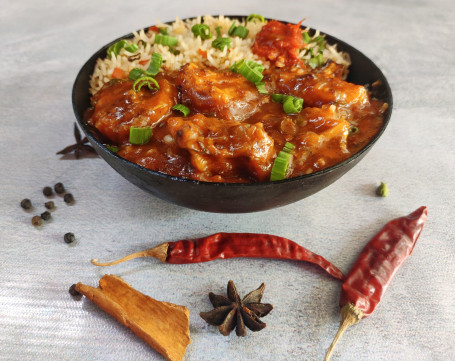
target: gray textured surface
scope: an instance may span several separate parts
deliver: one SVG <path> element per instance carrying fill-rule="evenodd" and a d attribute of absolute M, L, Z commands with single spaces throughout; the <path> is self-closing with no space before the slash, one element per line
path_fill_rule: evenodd
<path fill-rule="evenodd" d="M 141 291 L 155 298 L 189 307 L 192 339 L 184 360 L 322 360 L 339 323 L 339 284 L 312 266 L 288 262 L 257 260 L 236 260 L 184 266 L 163 265 L 153 260 L 138 260 L 104 270 L 89 264 L 91 257 L 110 258 L 166 241 L 195 237 L 222 231 L 270 233 L 288 237 L 329 259 L 346 272 L 362 247 L 386 221 L 411 212 L 420 205 L 428 205 L 429 219 L 411 258 L 404 264 L 374 315 L 348 330 L 335 352 L 333 360 L 455 360 L 455 296 L 454 215 L 455 153 L 453 149 L 455 130 L 454 106 L 455 82 L 454 1 L 273 1 L 237 1 L 208 3 L 199 0 L 166 2 L 140 1 L 24 1 L 2 1 L 0 16 L 1 53 L 0 82 L 0 176 L 2 188 L 0 206 L 0 360 L 163 360 L 137 337 L 86 300 L 74 301 L 66 290 L 78 280 L 95 286 L 104 272 L 115 273 Z M 128 183 L 98 158 L 80 160 L 60 159 L 55 152 L 73 141 L 72 126 L 71 86 L 79 69 L 92 53 L 112 39 L 160 20 L 204 14 L 258 14 L 294 22 L 306 18 L 306 24 L 342 39 L 365 53 L 379 65 L 389 79 L 396 103 L 388 130 L 362 162 L 339 181 L 311 198 L 280 209 L 244 215 L 207 214 L 174 206 L 147 195 Z M 276 307 L 264 320 L 268 325 L 264 331 L 241 338 L 221 336 L 198 316 L 198 312 L 210 309 L 207 292 L 223 293 L 228 279 L 233 279 L 242 294 L 266 282 L 265 300 Z M 43 210 L 41 188 L 62 181 L 78 200 L 74 206 L 66 206 L 58 196 L 52 221 L 37 230 L 30 225 L 30 216 Z M 390 196 L 384 200 L 373 196 L 373 190 L 381 179 L 390 185 Z M 18 204 L 26 196 L 36 204 L 35 212 L 25 213 Z M 78 241 L 70 247 L 61 240 L 67 230 L 75 233 Z"/>

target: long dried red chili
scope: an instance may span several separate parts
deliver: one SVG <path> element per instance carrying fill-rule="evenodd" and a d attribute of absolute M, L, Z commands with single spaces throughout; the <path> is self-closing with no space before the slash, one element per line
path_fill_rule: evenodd
<path fill-rule="evenodd" d="M 421 232 L 427 217 L 427 208 L 423 206 L 407 216 L 395 219 L 387 223 L 378 234 L 372 238 L 362 251 L 356 260 L 343 283 L 340 301 L 342 318 L 339 329 L 323 361 L 329 361 L 334 348 L 340 337 L 349 326 L 359 322 L 363 318 L 372 314 L 399 268 L 411 253 Z"/>
<path fill-rule="evenodd" d="M 117 264 L 132 259 L 140 257 L 153 257 L 167 263 L 182 264 L 206 262 L 218 259 L 238 258 L 242 257 L 251 258 L 264 258 L 281 259 L 305 261 L 315 264 L 319 266 L 332 276 L 340 280 L 344 279 L 343 273 L 335 266 L 327 260 L 292 241 L 286 238 L 265 234 L 241 233 L 217 233 L 206 237 L 190 240 L 184 240 L 173 242 L 169 242 L 161 244 L 156 247 L 135 253 L 113 262 L 101 263 L 96 260 L 92 260 L 93 264 L 99 266 L 107 266 Z"/>

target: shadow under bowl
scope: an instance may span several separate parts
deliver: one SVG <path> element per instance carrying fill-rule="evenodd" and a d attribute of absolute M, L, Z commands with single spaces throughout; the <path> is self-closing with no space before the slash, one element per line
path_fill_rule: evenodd
<path fill-rule="evenodd" d="M 133 184 L 159 198 L 184 207 L 208 212 L 231 213 L 241 213 L 261 211 L 283 206 L 303 199 L 316 193 L 334 182 L 346 173 L 362 159 L 382 135 L 388 124 L 391 116 L 393 101 L 391 90 L 387 80 L 379 68 L 366 56 L 350 45 L 330 35 L 320 32 L 325 35 L 328 44 L 338 44 L 337 50 L 349 53 L 351 60 L 351 65 L 347 81 L 360 85 L 372 84 L 379 81 L 379 85 L 374 88 L 374 97 L 388 104 L 388 108 L 384 114 L 383 125 L 379 131 L 364 148 L 349 158 L 331 167 L 309 174 L 274 182 L 252 183 L 219 183 L 205 182 L 175 177 L 145 168 L 129 161 L 112 152 L 104 146 L 97 134 L 84 121 L 84 114 L 90 106 L 89 80 L 95 66 L 97 59 L 106 57 L 108 47 L 120 39 L 133 38 L 133 33 L 123 36 L 104 46 L 92 56 L 83 66 L 79 72 L 74 83 L 72 94 L 72 102 L 77 122 L 99 155 L 115 170 Z M 242 18 L 239 16 L 229 16 L 233 18 Z"/>

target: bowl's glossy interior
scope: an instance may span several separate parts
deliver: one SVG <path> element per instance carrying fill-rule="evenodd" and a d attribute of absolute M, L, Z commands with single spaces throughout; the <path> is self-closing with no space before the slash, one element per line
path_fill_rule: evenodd
<path fill-rule="evenodd" d="M 391 115 L 393 102 L 392 95 L 388 82 L 379 68 L 367 57 L 359 51 L 346 43 L 325 33 L 327 41 L 331 44 L 337 43 L 339 50 L 350 53 L 352 63 L 347 81 L 361 85 L 371 84 L 379 80 L 380 85 L 374 88 L 374 97 L 387 103 L 389 107 L 384 116 L 383 126 L 373 139 L 361 150 L 346 160 L 329 168 L 310 174 L 274 182 L 237 184 L 231 183 L 211 183 L 179 178 L 144 168 L 120 157 L 106 148 L 95 134 L 84 122 L 84 113 L 90 105 L 89 80 L 94 68 L 97 58 L 105 58 L 108 47 L 120 39 L 131 38 L 132 33 L 119 38 L 104 46 L 91 57 L 83 66 L 77 76 L 73 88 L 72 98 L 74 111 L 79 125 L 100 156 L 121 175 L 140 188 L 160 198 L 178 205 L 199 210 L 213 212 L 236 213 L 260 211 L 286 205 L 312 195 L 331 184 L 347 172 L 363 158 L 383 133 L 387 126 Z M 233 18 L 240 18 L 237 16 L 229 16 Z"/>

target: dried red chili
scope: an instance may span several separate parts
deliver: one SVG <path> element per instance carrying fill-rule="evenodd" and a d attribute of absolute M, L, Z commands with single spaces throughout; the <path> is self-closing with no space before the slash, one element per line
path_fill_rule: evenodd
<path fill-rule="evenodd" d="M 306 261 L 315 264 L 319 266 L 332 276 L 340 280 L 344 279 L 343 273 L 335 266 L 327 260 L 292 241 L 286 238 L 265 234 L 241 233 L 217 233 L 209 236 L 197 239 L 163 243 L 154 248 L 134 253 L 115 261 L 104 263 L 100 263 L 96 259 L 92 260 L 93 264 L 99 266 L 108 266 L 116 264 L 139 257 L 153 257 L 167 263 L 182 264 L 206 262 L 218 259 L 224 259 L 244 257 L 247 258 L 265 258 L 295 260 Z"/>
<path fill-rule="evenodd" d="M 427 218 L 427 208 L 423 206 L 407 216 L 395 219 L 387 223 L 378 234 L 372 238 L 359 255 L 343 283 L 340 301 L 342 319 L 337 333 L 326 354 L 324 361 L 329 361 L 334 348 L 340 337 L 349 326 L 357 323 L 363 318 L 372 314 L 397 271 L 405 260 L 411 254 Z"/>

